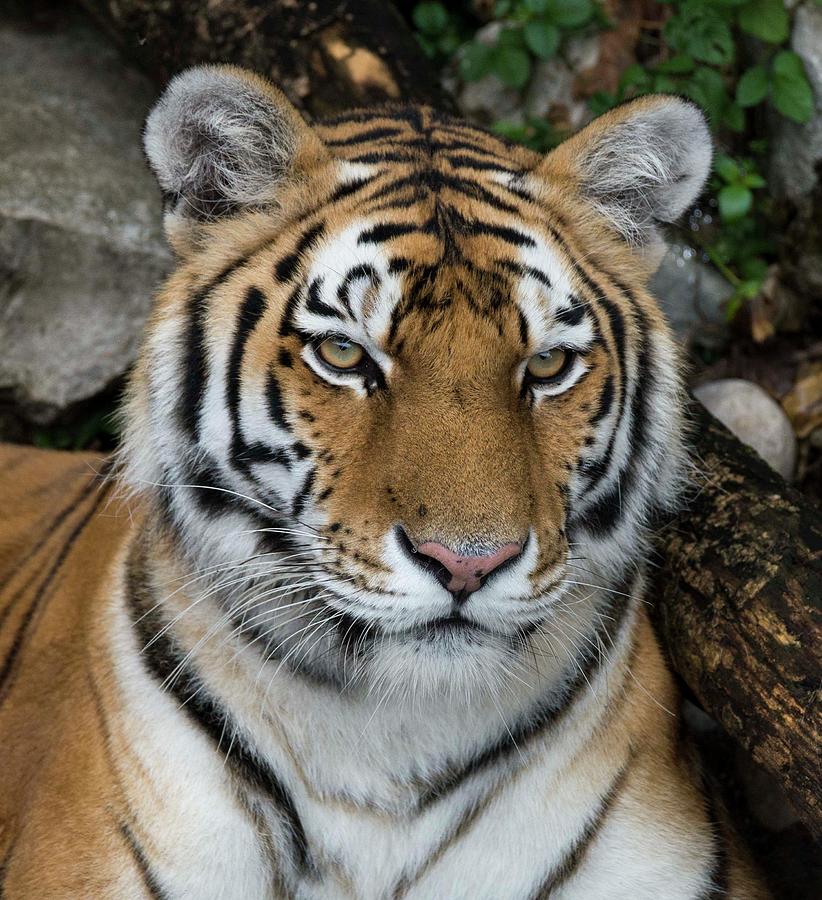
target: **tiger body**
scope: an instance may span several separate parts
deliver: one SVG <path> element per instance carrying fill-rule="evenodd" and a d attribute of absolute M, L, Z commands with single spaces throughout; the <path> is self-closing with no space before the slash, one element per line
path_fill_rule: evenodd
<path fill-rule="evenodd" d="M 703 783 L 677 716 L 679 696 L 648 623 L 643 570 L 648 517 L 676 501 L 684 465 L 677 356 L 661 315 L 646 290 L 651 205 L 608 216 L 629 192 L 612 183 L 595 199 L 579 190 L 579 160 L 631 112 L 618 113 L 542 159 L 426 108 L 358 112 L 310 130 L 272 87 L 236 69 L 201 69 L 179 77 L 148 122 L 146 149 L 167 196 L 167 228 L 181 264 L 158 296 L 125 406 L 125 447 L 114 474 L 100 478 L 100 460 L 9 448 L 0 457 L 7 507 L 2 530 L 0 630 L 0 881 L 7 897 L 322 898 L 754 898 L 765 895 Z M 552 362 L 547 348 L 563 347 L 559 373 L 533 381 L 529 359 Z M 337 356 L 361 352 L 355 369 L 329 365 L 321 353 L 329 339 Z M 634 107 L 642 119 L 675 102 L 658 97 Z"/>

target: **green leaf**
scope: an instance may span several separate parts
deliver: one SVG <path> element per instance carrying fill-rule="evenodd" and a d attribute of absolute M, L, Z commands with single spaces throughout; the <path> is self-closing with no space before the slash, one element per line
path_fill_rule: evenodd
<path fill-rule="evenodd" d="M 790 119 L 799 123 L 809 122 L 813 114 L 814 104 L 813 92 L 807 78 L 801 56 L 791 51 L 783 50 L 774 57 L 772 69 L 772 102 L 780 113 Z"/>
<path fill-rule="evenodd" d="M 655 71 L 659 73 L 670 74 L 687 74 L 693 71 L 694 67 L 694 61 L 691 56 L 684 54 L 680 54 L 672 57 L 656 66 Z"/>
<path fill-rule="evenodd" d="M 781 44 L 788 38 L 790 26 L 789 15 L 782 0 L 752 0 L 739 11 L 738 23 L 741 29 L 745 32 L 764 41 L 775 44 Z"/>
<path fill-rule="evenodd" d="M 524 50 L 525 45 L 522 27 L 505 27 L 499 34 L 497 41 L 497 48 L 506 50 L 511 49 Z"/>
<path fill-rule="evenodd" d="M 734 42 L 728 23 L 713 7 L 699 3 L 692 2 L 683 4 L 678 14 L 671 17 L 666 24 L 663 33 L 665 38 L 671 47 L 680 53 L 690 55 L 696 60 L 716 65 L 726 65 L 734 60 Z"/>
<path fill-rule="evenodd" d="M 753 195 L 750 189 L 740 184 L 731 184 L 724 187 L 719 191 L 718 198 L 719 210 L 722 220 L 726 222 L 732 222 L 740 220 L 750 211 L 753 201 Z"/>
<path fill-rule="evenodd" d="M 415 7 L 412 14 L 413 23 L 424 35 L 438 35 L 445 31 L 449 21 L 449 14 L 445 7 L 439 2 L 422 2 Z"/>
<path fill-rule="evenodd" d="M 745 130 L 746 124 L 745 110 L 736 103 L 729 103 L 726 107 L 723 116 L 723 123 L 732 131 L 736 133 L 741 133 Z"/>
<path fill-rule="evenodd" d="M 742 107 L 750 107 L 756 105 L 765 99 L 769 91 L 770 81 L 768 73 L 764 66 L 758 65 L 750 68 L 741 76 L 737 85 L 736 96 L 736 102 Z"/>
<path fill-rule="evenodd" d="M 605 91 L 596 91 L 590 97 L 588 103 L 589 108 L 595 117 L 600 115 L 617 105 L 618 101 L 617 97 Z"/>
<path fill-rule="evenodd" d="M 523 32 L 525 43 L 534 55 L 541 59 L 547 59 L 553 56 L 559 47 L 560 39 L 560 33 L 557 27 L 545 19 L 541 18 L 532 20 L 524 25 Z"/>
<path fill-rule="evenodd" d="M 742 180 L 742 184 L 752 189 L 756 189 L 765 187 L 767 183 L 763 176 L 756 172 L 752 172 L 745 175 Z"/>
<path fill-rule="evenodd" d="M 493 57 L 492 64 L 492 71 L 505 85 L 517 89 L 524 87 L 530 77 L 531 63 L 529 56 L 525 51 L 514 47 L 498 47 Z"/>
<path fill-rule="evenodd" d="M 724 80 L 720 73 L 713 69 L 702 66 L 684 83 L 682 89 L 685 94 L 702 106 L 709 118 L 713 127 L 717 126 L 722 120 L 724 112 L 729 102 L 729 98 L 725 86 Z"/>
<path fill-rule="evenodd" d="M 594 5 L 592 0 L 549 0 L 547 10 L 552 21 L 560 27 L 568 29 L 575 28 L 585 24 L 590 20 L 594 12 Z"/>
<path fill-rule="evenodd" d="M 492 71 L 494 48 L 475 41 L 466 45 L 459 63 L 459 70 L 461 78 L 467 82 L 475 81 L 487 75 Z"/>
<path fill-rule="evenodd" d="M 634 87 L 640 90 L 650 90 L 652 85 L 652 77 L 646 69 L 637 63 L 629 66 L 625 69 L 620 78 L 619 85 L 620 91 L 625 91 L 629 88 Z"/>
<path fill-rule="evenodd" d="M 535 15 L 541 15 L 546 12 L 549 5 L 549 0 L 522 0 L 522 3 L 525 9 Z"/>
<path fill-rule="evenodd" d="M 653 82 L 653 91 L 656 93 L 676 93 L 678 89 L 677 83 L 669 76 L 662 74 L 660 75 L 655 75 Z"/>
<path fill-rule="evenodd" d="M 729 156 L 722 154 L 717 154 L 714 160 L 714 169 L 723 181 L 730 183 L 736 182 L 740 176 L 740 170 L 738 164 Z"/>

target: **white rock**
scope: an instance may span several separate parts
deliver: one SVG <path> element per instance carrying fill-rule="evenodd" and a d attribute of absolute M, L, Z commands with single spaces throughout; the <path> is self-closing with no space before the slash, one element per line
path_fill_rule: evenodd
<path fill-rule="evenodd" d="M 785 478 L 791 480 L 796 466 L 797 442 L 791 423 L 781 406 L 761 387 L 747 380 L 730 378 L 713 381 L 699 386 L 693 392 L 697 399 L 738 438 L 753 449 L 776 471 Z"/>

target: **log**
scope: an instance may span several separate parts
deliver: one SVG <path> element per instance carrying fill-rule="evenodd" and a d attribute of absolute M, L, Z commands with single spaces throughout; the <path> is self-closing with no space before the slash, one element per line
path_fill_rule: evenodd
<path fill-rule="evenodd" d="M 815 835 L 822 836 L 822 811 L 818 750 L 822 733 L 822 644 L 819 631 L 822 590 L 822 514 L 696 404 L 693 413 L 693 456 L 701 473 L 695 494 L 677 518 L 659 533 L 661 564 L 656 576 L 655 623 L 672 665 L 702 705 L 764 767 L 777 776 L 800 815 Z M 185 0 L 80 0 L 148 71 L 162 81 L 184 66 L 211 61 L 235 62 L 271 76 L 309 116 L 340 112 L 348 107 L 389 100 L 426 102 L 447 109 L 452 105 L 398 14 L 385 0 L 273 0 L 264 4 L 253 0 Z"/>
<path fill-rule="evenodd" d="M 283 89 L 291 101 L 311 118 L 334 114 L 348 108 L 395 101 L 428 103 L 449 111 L 454 104 L 441 87 L 434 67 L 428 62 L 394 6 L 383 0 L 212 0 L 81 0 L 82 4 L 130 57 L 161 84 L 186 66 L 211 62 L 234 63 L 266 75 Z"/>
<path fill-rule="evenodd" d="M 740 443 L 696 401 L 692 410 L 692 454 L 697 470 L 693 494 L 677 518 L 661 531 L 657 545 L 661 566 L 656 570 L 653 619 L 673 666 L 706 711 L 761 765 L 778 778 L 797 812 L 817 839 L 822 838 L 822 790 L 820 786 L 820 749 L 822 745 L 822 513 L 780 478 L 756 453 Z"/>

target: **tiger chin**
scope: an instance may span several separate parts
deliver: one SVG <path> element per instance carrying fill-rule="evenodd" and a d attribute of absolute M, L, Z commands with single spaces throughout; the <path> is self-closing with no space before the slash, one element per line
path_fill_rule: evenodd
<path fill-rule="evenodd" d="M 544 157 L 426 107 L 404 106 L 357 111 L 309 126 L 269 82 L 236 68 L 203 66 L 176 76 L 147 119 L 144 148 L 164 195 L 166 232 L 179 264 L 157 295 L 122 411 L 123 445 L 113 465 L 84 456 L 6 447 L 0 457 L 5 506 L 0 547 L 0 882 L 7 898 L 309 898 L 525 900 L 540 898 L 761 898 L 767 894 L 705 782 L 680 722 L 678 692 L 649 625 L 644 566 L 652 517 L 674 507 L 687 477 L 679 354 L 646 284 L 661 253 L 660 226 L 677 219 L 699 194 L 711 165 L 710 137 L 700 110 L 676 96 L 648 96 L 613 109 Z"/>

